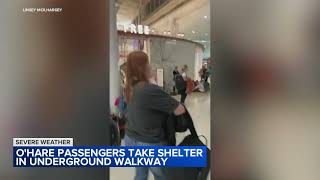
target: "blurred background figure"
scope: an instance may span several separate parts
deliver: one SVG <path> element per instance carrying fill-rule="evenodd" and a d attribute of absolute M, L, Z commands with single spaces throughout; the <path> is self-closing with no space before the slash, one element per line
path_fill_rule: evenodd
<path fill-rule="evenodd" d="M 173 71 L 173 80 L 175 84 L 175 82 L 176 76 L 180 74 L 179 69 L 178 71 L 178 66 L 175 66 L 174 70 Z M 173 90 L 174 96 L 176 93 L 176 86 L 174 83 Z"/>
<path fill-rule="evenodd" d="M 188 67 L 187 65 L 184 65 L 181 70 L 181 75 L 182 77 L 184 82 L 181 81 L 181 84 L 185 83 L 184 84 L 186 85 L 181 85 L 181 87 L 179 87 L 178 92 L 181 96 L 180 101 L 183 105 L 184 104 L 187 96 L 187 87 L 188 89 L 187 85 L 188 77 L 187 75 Z"/>

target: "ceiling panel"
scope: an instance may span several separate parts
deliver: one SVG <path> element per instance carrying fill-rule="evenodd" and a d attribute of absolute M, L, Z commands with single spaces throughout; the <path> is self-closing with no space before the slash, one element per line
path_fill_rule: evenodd
<path fill-rule="evenodd" d="M 176 33 L 181 33 L 185 34 L 184 38 L 187 39 L 198 42 L 204 45 L 206 49 L 205 54 L 205 58 L 210 57 L 210 0 L 190 0 L 178 7 L 173 11 L 162 17 L 160 15 L 160 19 L 152 23 L 151 28 L 157 30 L 153 33 L 161 34 L 165 31 L 171 31 L 172 28 L 176 29 Z M 144 0 L 140 2 L 139 0 L 118 0 L 117 3 L 118 3 L 117 22 L 121 24 L 127 24 L 131 23 L 134 18 L 138 15 L 139 11 L 140 3 L 145 4 L 150 0 Z M 176 36 L 172 33 L 171 35 Z M 165 6 L 162 8 L 166 8 Z"/>
<path fill-rule="evenodd" d="M 117 11 L 117 22 L 123 24 L 127 24 L 131 23 L 134 18 L 138 15 L 140 6 L 143 6 L 151 0 L 118 0 L 116 1 Z"/>
<path fill-rule="evenodd" d="M 207 48 L 205 58 L 210 57 L 210 0 L 191 0 L 159 20 L 150 26 L 155 29 L 157 33 L 161 34 L 165 31 L 170 31 L 173 25 L 175 30 L 176 28 L 176 33 L 183 33 L 185 34 L 184 38 L 201 43 Z M 170 35 L 174 35 L 173 33 Z"/>

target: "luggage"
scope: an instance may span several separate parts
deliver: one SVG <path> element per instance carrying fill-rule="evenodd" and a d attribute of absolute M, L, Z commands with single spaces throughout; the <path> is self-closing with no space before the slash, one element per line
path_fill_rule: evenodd
<path fill-rule="evenodd" d="M 119 131 L 120 135 L 120 139 L 123 139 L 125 135 L 125 132 L 127 120 L 125 116 L 124 115 L 120 116 L 117 116 L 113 114 L 114 115 L 111 115 L 112 120 L 114 121 Z"/>
<path fill-rule="evenodd" d="M 110 121 L 110 145 L 113 146 L 120 146 L 121 142 L 119 128 L 117 122 L 112 119 L 112 116 L 109 121 Z"/>
<path fill-rule="evenodd" d="M 200 168 L 194 167 L 172 168 L 166 168 L 165 170 L 167 177 L 168 180 L 181 180 L 179 179 L 188 180 L 206 180 L 208 176 L 210 169 L 210 150 L 211 149 L 207 148 L 207 167 L 198 167 Z M 172 134 L 173 129 L 172 131 L 174 125 L 174 129 L 183 127 L 187 124 L 189 131 L 190 129 L 191 134 L 185 137 L 183 141 L 178 145 L 181 146 L 205 146 L 205 144 L 200 140 L 198 135 L 196 131 L 191 117 L 188 111 L 187 111 L 183 117 L 183 118 L 178 121 L 179 122 L 172 123 L 168 122 L 169 125 L 168 128 L 172 128 L 168 130 L 171 134 L 168 135 L 170 139 L 168 140 L 175 143 L 175 131 L 173 136 L 173 134 Z M 169 119 L 169 121 L 171 120 L 173 119 Z"/>
<path fill-rule="evenodd" d="M 192 93 L 194 86 L 193 82 L 191 78 L 188 78 L 187 81 L 187 92 L 188 94 Z"/>
<path fill-rule="evenodd" d="M 178 91 L 179 91 L 183 90 L 187 88 L 187 84 L 183 78 L 181 74 L 177 74 L 175 78 L 175 85 Z"/>
<path fill-rule="evenodd" d="M 123 117 L 119 117 L 118 122 L 118 124 L 120 132 L 120 138 L 123 139 L 124 139 L 126 126 L 127 120 L 125 116 L 121 116 Z"/>
<path fill-rule="evenodd" d="M 120 139 L 123 139 L 125 135 L 125 131 L 126 125 L 127 120 L 125 116 L 126 106 L 125 100 L 124 96 L 120 96 L 116 99 L 115 104 L 116 108 L 117 107 L 119 111 L 119 115 L 118 116 L 114 115 L 112 115 L 112 119 L 116 122 L 120 132 Z"/>

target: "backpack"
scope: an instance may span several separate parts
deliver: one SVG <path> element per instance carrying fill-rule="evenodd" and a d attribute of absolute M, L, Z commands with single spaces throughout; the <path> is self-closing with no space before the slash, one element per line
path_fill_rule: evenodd
<path fill-rule="evenodd" d="M 186 89 L 187 85 L 186 81 L 184 80 L 181 74 L 177 74 L 175 78 L 175 85 L 178 90 L 182 90 Z"/>
<path fill-rule="evenodd" d="M 206 146 L 207 142 L 207 140 L 204 136 L 200 136 L 198 135 L 194 126 L 192 118 L 188 111 L 186 111 L 186 113 L 182 116 L 177 119 L 175 119 L 169 118 L 167 122 L 167 130 L 166 128 L 169 144 L 169 145 L 174 146 L 176 145 L 175 132 L 183 132 L 188 130 L 192 133 L 188 135 L 187 135 L 179 145 L 180 146 Z M 207 167 L 184 167 L 166 168 L 165 171 L 167 178 L 167 180 L 175 180 L 179 179 L 188 180 L 206 180 L 208 176 L 210 169 L 210 154 L 211 150 L 207 147 Z M 202 141 L 201 141 L 199 137 L 203 137 L 206 141 L 205 145 Z"/>

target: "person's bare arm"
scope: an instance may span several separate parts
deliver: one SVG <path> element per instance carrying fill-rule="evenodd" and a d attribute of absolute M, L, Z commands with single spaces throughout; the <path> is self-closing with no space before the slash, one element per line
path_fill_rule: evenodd
<path fill-rule="evenodd" d="M 186 80 L 187 82 L 187 77 L 186 73 L 183 73 L 182 76 L 185 82 Z"/>
<path fill-rule="evenodd" d="M 177 116 L 184 114 L 186 111 L 185 107 L 183 105 L 179 104 L 179 106 L 175 109 L 174 114 Z"/>

